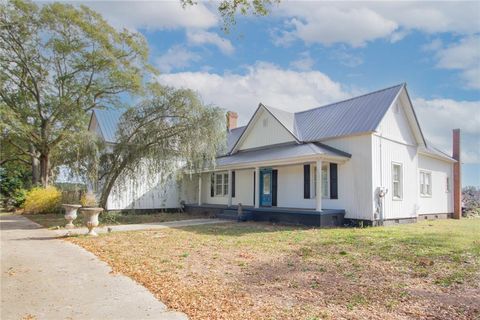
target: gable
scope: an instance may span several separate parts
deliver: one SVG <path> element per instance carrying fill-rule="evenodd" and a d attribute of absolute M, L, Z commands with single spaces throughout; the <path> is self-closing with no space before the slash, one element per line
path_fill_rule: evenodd
<path fill-rule="evenodd" d="M 391 140 L 410 145 L 424 145 L 422 134 L 412 106 L 408 97 L 406 90 L 404 89 L 391 105 L 384 116 L 376 130 L 381 136 Z"/>
<path fill-rule="evenodd" d="M 406 144 L 413 145 L 417 144 L 410 125 L 405 112 L 405 107 L 400 100 L 397 100 L 389 109 L 386 113 L 379 126 L 377 130 L 383 137 L 399 142 Z"/>
<path fill-rule="evenodd" d="M 243 150 L 290 142 L 296 142 L 296 140 L 292 134 L 264 107 L 260 106 L 249 124 L 240 138 L 234 151 L 237 150 Z"/>
<path fill-rule="evenodd" d="M 96 112 L 93 112 L 91 117 L 88 129 L 90 132 L 94 132 L 96 135 L 104 140 L 105 140 L 95 113 Z"/>

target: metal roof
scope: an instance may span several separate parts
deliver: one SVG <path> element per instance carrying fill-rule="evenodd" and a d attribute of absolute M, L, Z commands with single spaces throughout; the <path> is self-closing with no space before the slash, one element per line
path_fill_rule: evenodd
<path fill-rule="evenodd" d="M 426 141 L 426 148 L 421 148 L 421 152 L 445 159 L 445 160 L 449 160 L 455 162 L 457 162 L 457 160 L 453 158 L 449 155 L 440 150 L 431 144 L 430 141 Z"/>
<path fill-rule="evenodd" d="M 241 135 L 244 131 L 246 127 L 247 126 L 241 126 L 243 127 L 238 127 L 234 129 L 229 130 L 229 131 L 227 134 L 227 150 L 231 150 Z"/>
<path fill-rule="evenodd" d="M 116 138 L 115 138 L 118 125 L 120 118 L 123 113 L 121 110 L 103 109 L 94 109 L 93 112 L 96 118 L 99 125 L 105 141 L 109 143 L 116 143 Z"/>
<path fill-rule="evenodd" d="M 404 84 L 395 86 L 325 106 L 301 112 L 295 113 L 295 119 L 300 141 L 317 141 L 328 138 L 344 136 L 375 131 L 388 109 L 404 86 Z"/>
<path fill-rule="evenodd" d="M 318 143 L 307 143 L 303 144 L 292 144 L 275 146 L 254 150 L 238 152 L 232 155 L 217 158 L 217 166 L 222 167 L 222 166 L 246 164 L 265 161 L 293 159 L 298 157 L 319 155 L 323 155 L 347 158 L 351 158 L 351 155 L 347 153 L 325 145 Z"/>

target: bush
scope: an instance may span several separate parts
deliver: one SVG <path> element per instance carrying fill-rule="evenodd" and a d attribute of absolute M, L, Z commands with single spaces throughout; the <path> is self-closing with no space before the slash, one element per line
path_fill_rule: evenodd
<path fill-rule="evenodd" d="M 47 213 L 58 212 L 60 209 L 61 192 L 53 186 L 48 186 L 50 187 L 44 188 L 38 187 L 34 188 L 27 193 L 26 199 L 24 205 L 24 209 L 26 213 Z"/>
<path fill-rule="evenodd" d="M 16 189 L 11 195 L 9 201 L 12 203 L 10 204 L 16 208 L 19 208 L 23 206 L 25 202 L 28 191 L 25 189 Z"/>

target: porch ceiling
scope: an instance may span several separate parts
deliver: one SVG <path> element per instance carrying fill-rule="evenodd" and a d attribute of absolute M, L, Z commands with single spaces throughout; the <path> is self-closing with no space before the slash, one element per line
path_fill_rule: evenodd
<path fill-rule="evenodd" d="M 217 163 L 217 167 L 240 166 L 266 162 L 274 162 L 289 161 L 296 162 L 315 157 L 318 158 L 326 158 L 341 161 L 347 161 L 352 155 L 342 151 L 320 143 L 305 143 L 303 144 L 292 144 L 277 146 L 247 151 L 241 151 L 229 156 L 220 157 L 216 159 Z"/>

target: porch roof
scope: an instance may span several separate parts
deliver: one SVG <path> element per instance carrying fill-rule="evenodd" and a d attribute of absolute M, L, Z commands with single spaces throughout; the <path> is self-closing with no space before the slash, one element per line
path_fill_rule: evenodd
<path fill-rule="evenodd" d="M 348 160 L 351 156 L 350 154 L 321 143 L 305 143 L 301 144 L 297 144 L 279 145 L 260 149 L 245 151 L 241 151 L 229 156 L 218 157 L 216 160 L 217 167 L 222 167 L 234 165 L 242 165 L 260 162 L 286 160 L 301 158 L 305 158 L 311 156 L 324 156 L 341 160 Z"/>

